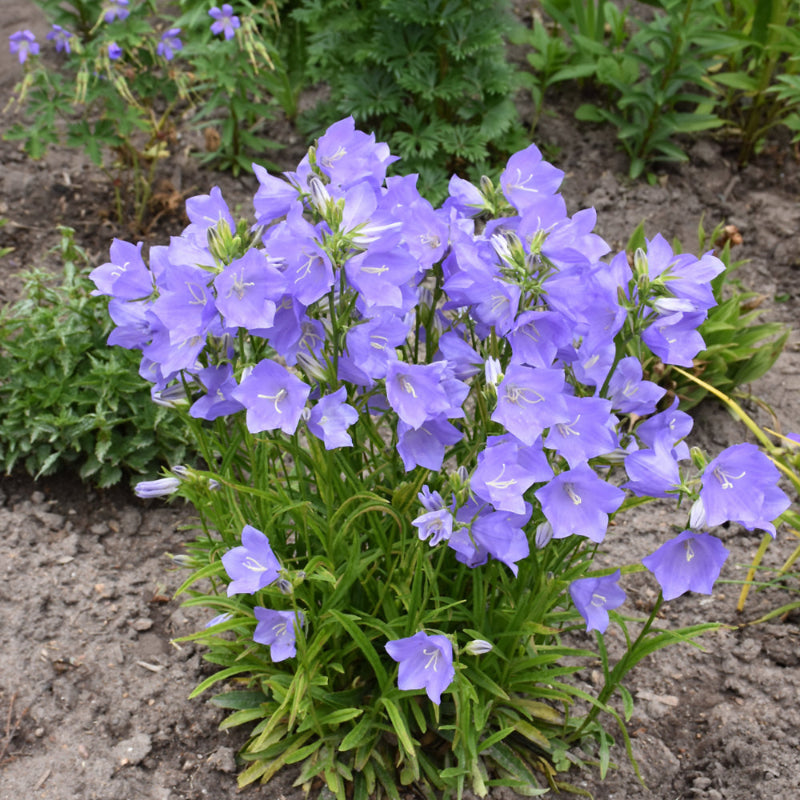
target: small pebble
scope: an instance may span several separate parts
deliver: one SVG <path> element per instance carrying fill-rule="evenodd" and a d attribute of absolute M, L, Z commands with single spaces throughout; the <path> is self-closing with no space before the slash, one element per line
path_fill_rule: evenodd
<path fill-rule="evenodd" d="M 149 630 L 153 626 L 153 622 L 151 619 L 142 617 L 137 619 L 132 623 L 132 627 L 136 630 L 141 632 Z"/>

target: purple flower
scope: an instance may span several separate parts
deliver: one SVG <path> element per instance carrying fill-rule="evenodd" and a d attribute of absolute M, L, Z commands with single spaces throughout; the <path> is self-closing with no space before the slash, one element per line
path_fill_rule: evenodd
<path fill-rule="evenodd" d="M 232 6 L 226 3 L 220 8 L 215 6 L 207 13 L 215 20 L 210 27 L 211 32 L 216 35 L 224 33 L 225 39 L 229 40 L 234 37 L 236 29 L 240 28 L 240 21 L 239 17 L 234 15 Z"/>
<path fill-rule="evenodd" d="M 162 34 L 161 40 L 157 47 L 157 54 L 164 57 L 168 61 L 172 60 L 176 51 L 180 51 L 183 45 L 180 39 L 178 38 L 182 28 L 176 27 L 168 30 Z"/>
<path fill-rule="evenodd" d="M 583 397 L 565 396 L 565 401 L 570 421 L 557 423 L 551 427 L 544 443 L 547 448 L 556 450 L 572 467 L 593 457 L 609 453 L 615 450 L 619 443 L 616 431 L 617 418 L 612 414 L 610 401 L 597 397 Z"/>
<path fill-rule="evenodd" d="M 444 387 L 446 362 L 435 362 L 431 364 L 410 364 L 398 361 L 390 361 L 386 372 L 386 392 L 389 403 L 401 420 L 413 428 L 418 429 L 427 421 L 442 413 L 452 412 L 448 416 L 460 416 L 459 409 L 454 409 Z"/>
<path fill-rule="evenodd" d="M 108 46 L 108 53 L 109 59 L 114 60 L 119 59 L 123 53 L 122 48 L 115 42 L 110 42 Z"/>
<path fill-rule="evenodd" d="M 384 648 L 392 659 L 399 663 L 398 687 L 404 691 L 424 688 L 431 701 L 438 705 L 441 701 L 441 693 L 449 687 L 455 676 L 453 664 L 452 645 L 449 639 L 442 635 L 428 635 L 421 631 L 413 636 L 387 642 Z"/>
<path fill-rule="evenodd" d="M 780 473 L 770 459 L 754 444 L 739 444 L 728 448 L 706 466 L 703 475 L 703 485 L 699 496 L 705 513 L 705 521 L 708 526 L 715 526 L 727 521 L 738 522 L 750 531 L 756 528 L 770 532 L 774 537 L 776 533 L 773 521 L 789 507 L 790 499 L 777 485 Z"/>
<path fill-rule="evenodd" d="M 276 362 L 266 359 L 258 363 L 247 377 L 241 381 L 239 387 L 231 392 L 232 397 L 242 403 L 247 410 L 246 419 L 247 428 L 252 433 L 279 428 L 288 435 L 292 435 L 295 431 L 310 391 L 310 387 L 284 367 Z"/>
<path fill-rule="evenodd" d="M 694 357 L 705 348 L 705 343 L 697 328 L 706 318 L 706 312 L 685 313 L 680 310 L 670 314 L 656 317 L 642 333 L 642 340 L 663 363 L 688 367 L 692 367 Z"/>
<path fill-rule="evenodd" d="M 280 565 L 272 550 L 266 535 L 252 526 L 246 524 L 241 534 L 242 546 L 234 547 L 222 556 L 222 562 L 231 581 L 227 590 L 227 596 L 244 593 L 252 594 L 277 580 L 280 572 Z"/>
<path fill-rule="evenodd" d="M 418 428 L 411 427 L 401 419 L 397 424 L 397 450 L 403 461 L 406 471 L 410 471 L 418 465 L 433 471 L 438 471 L 441 467 L 444 460 L 445 448 L 460 441 L 464 437 L 460 430 L 448 421 L 444 414 L 440 414 L 435 417 L 426 421 Z"/>
<path fill-rule="evenodd" d="M 618 570 L 612 575 L 579 579 L 572 582 L 569 588 L 570 595 L 578 611 L 587 623 L 586 631 L 595 630 L 603 634 L 608 627 L 609 619 L 608 610 L 617 608 L 626 600 L 626 593 L 617 585 L 622 571 Z"/>
<path fill-rule="evenodd" d="M 440 542 L 449 540 L 452 533 L 453 523 L 452 513 L 447 508 L 440 508 L 423 514 L 412 521 L 412 525 L 418 528 L 418 535 L 420 540 L 423 541 L 430 539 L 430 546 L 437 546 Z"/>
<path fill-rule="evenodd" d="M 562 171 L 542 159 L 542 154 L 534 144 L 511 156 L 500 178 L 500 183 L 504 194 L 511 204 L 521 213 L 544 197 L 550 197 L 556 193 L 564 175 Z"/>
<path fill-rule="evenodd" d="M 256 249 L 249 249 L 242 257 L 234 260 L 214 279 L 214 286 L 217 293 L 216 306 L 224 318 L 226 326 L 245 328 L 249 330 L 270 328 L 273 324 L 277 307 L 286 289 L 286 278 L 267 257 L 263 251 Z"/>
<path fill-rule="evenodd" d="M 129 4 L 129 0 L 106 0 L 103 19 L 107 23 L 113 22 L 115 18 L 121 21 L 127 18 L 130 13 L 128 9 Z"/>
<path fill-rule="evenodd" d="M 713 586 L 728 555 L 728 551 L 718 539 L 707 533 L 696 534 L 686 529 L 676 537 L 660 547 L 652 554 L 642 559 L 642 563 L 654 574 L 661 587 L 665 600 L 671 600 L 689 591 L 693 591 L 704 594 L 711 594 Z"/>
<path fill-rule="evenodd" d="M 31 31 L 27 30 L 17 31 L 9 36 L 9 49 L 12 54 L 16 53 L 20 64 L 23 64 L 27 59 L 28 55 L 37 55 L 39 52 L 39 45 L 35 40 L 35 36 Z"/>
<path fill-rule="evenodd" d="M 211 421 L 220 417 L 235 413 L 244 409 L 243 405 L 231 396 L 232 391 L 238 386 L 234 377 L 231 364 L 227 363 L 216 366 L 212 366 L 202 369 L 197 376 L 206 390 L 206 394 L 198 399 L 189 409 L 190 416 Z"/>
<path fill-rule="evenodd" d="M 323 441 L 327 450 L 342 447 L 351 447 L 353 443 L 351 437 L 346 430 L 357 421 L 359 416 L 355 408 L 346 403 L 347 396 L 345 387 L 340 387 L 337 391 L 321 398 L 311 410 L 308 422 L 308 426 L 312 433 Z"/>
<path fill-rule="evenodd" d="M 258 606 L 253 609 L 255 616 L 258 621 L 253 636 L 253 640 L 261 644 L 270 646 L 270 657 L 273 662 L 279 662 L 296 655 L 296 632 L 304 626 L 304 617 L 302 612 L 286 611 L 277 611 Z"/>
<path fill-rule="evenodd" d="M 557 369 L 537 368 L 519 365 L 509 365 L 503 380 L 497 388 L 497 406 L 490 419 L 501 423 L 510 432 L 528 446 L 532 446 L 541 433 L 554 423 L 570 421 L 563 393 L 565 386 L 564 371 Z"/>
<path fill-rule="evenodd" d="M 69 39 L 74 35 L 59 25 L 53 24 L 52 29 L 47 35 L 45 39 L 53 41 L 57 52 L 65 51 L 68 54 L 72 53 L 69 41 Z"/>
<path fill-rule="evenodd" d="M 655 412 L 657 403 L 667 390 L 652 382 L 643 380 L 642 363 L 636 358 L 632 356 L 621 359 L 609 382 L 608 389 L 609 398 L 612 402 L 614 408 L 622 413 L 630 413 L 642 416 Z"/>
<path fill-rule="evenodd" d="M 623 501 L 625 496 L 623 491 L 601 479 L 585 462 L 576 467 L 560 474 L 535 493 L 541 504 L 543 512 L 553 528 L 554 538 L 564 538 L 572 534 L 584 535 L 595 542 L 601 542 L 604 538 L 608 523 L 608 515 L 617 510 Z"/>
<path fill-rule="evenodd" d="M 172 494 L 178 489 L 180 482 L 178 478 L 174 477 L 167 477 L 150 481 L 145 481 L 137 483 L 135 487 L 135 494 L 140 498 L 145 499 L 166 496 Z"/>
<path fill-rule="evenodd" d="M 478 464 L 470 482 L 470 487 L 477 496 L 493 505 L 496 510 L 517 513 L 525 513 L 524 492 L 535 483 L 547 481 L 554 476 L 542 448 L 541 441 L 537 441 L 533 446 L 527 446 L 514 437 L 509 435 L 502 437 L 489 437 L 486 449 L 478 454 Z"/>
<path fill-rule="evenodd" d="M 340 186 L 345 189 L 367 179 L 375 186 L 381 185 L 385 179 L 387 167 L 399 158 L 391 155 L 388 145 L 384 143 L 376 143 L 374 134 L 366 134 L 355 129 L 354 117 L 348 117 L 331 125 L 317 142 L 315 158 L 318 166 L 331 180 L 331 184 Z"/>
<path fill-rule="evenodd" d="M 669 433 L 665 431 L 656 436 L 652 449 L 642 449 L 631 453 L 625 457 L 625 469 L 630 479 L 623 487 L 640 496 L 669 498 L 668 492 L 673 492 L 680 486 L 681 480 L 679 468 Z"/>
<path fill-rule="evenodd" d="M 144 243 L 140 242 L 136 245 L 115 238 L 110 248 L 110 261 L 94 269 L 89 276 L 97 288 L 90 293 L 95 296 L 106 295 L 123 300 L 136 300 L 147 297 L 153 292 L 154 286 L 153 275 L 144 263 L 141 253 Z"/>

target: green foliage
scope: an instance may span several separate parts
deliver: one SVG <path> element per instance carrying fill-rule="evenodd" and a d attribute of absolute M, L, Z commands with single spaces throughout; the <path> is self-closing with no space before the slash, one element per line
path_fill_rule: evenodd
<path fill-rule="evenodd" d="M 72 230 L 62 227 L 62 239 L 58 254 L 63 261 L 63 276 L 59 284 L 49 272 L 34 269 L 26 274 L 22 299 L 0 312 L 0 401 L 4 410 L 0 422 L 0 465 L 7 474 L 19 467 L 36 477 L 70 466 L 77 468 L 82 478 L 104 487 L 117 483 L 125 473 L 150 473 L 166 462 L 178 463 L 187 456 L 186 436 L 167 409 L 153 404 L 148 386 L 138 375 L 138 359 L 128 350 L 107 347 L 105 343 L 112 326 L 107 315 L 106 300 L 89 295 L 94 285 L 88 280 L 87 255 L 74 244 Z"/>
<path fill-rule="evenodd" d="M 14 248 L 9 246 L 0 246 L 0 258 L 4 257 L 14 250 Z M 7 223 L 7 220 L 4 218 L 0 218 L 0 228 L 4 227 Z"/>
<path fill-rule="evenodd" d="M 719 102 L 720 112 L 732 126 L 741 140 L 739 162 L 743 164 L 762 148 L 767 132 L 779 125 L 784 125 L 797 134 L 792 141 L 800 140 L 800 59 L 797 54 L 800 49 L 800 35 L 796 27 L 800 17 L 800 4 L 795 0 L 730 0 L 717 5 L 718 11 L 730 20 L 729 34 L 737 41 L 737 46 L 729 49 L 723 70 L 713 75 L 714 82 L 719 86 L 722 97 Z"/>
<path fill-rule="evenodd" d="M 796 24 L 800 17 L 799 0 L 651 0 L 646 4 L 654 8 L 652 20 L 645 22 L 627 6 L 622 11 L 612 0 L 545 0 L 542 5 L 547 16 L 544 21 L 536 20 L 531 30 L 518 33 L 516 39 L 532 48 L 527 57 L 533 71 L 523 74 L 520 81 L 531 91 L 535 107 L 534 125 L 541 112 L 547 88 L 563 81 L 576 81 L 593 86 L 597 101 L 580 105 L 575 116 L 585 121 L 615 125 L 621 144 L 630 158 L 630 177 L 648 174 L 656 163 L 688 160 L 677 136 L 723 127 L 740 141 L 739 163 L 746 163 L 762 146 L 769 131 L 782 124 L 794 133 L 794 142 L 800 141 L 800 36 Z"/>
<path fill-rule="evenodd" d="M 310 77 L 327 82 L 331 91 L 330 103 L 313 111 L 304 122 L 311 134 L 318 135 L 329 123 L 351 114 L 356 122 L 389 143 L 391 150 L 402 157 L 397 167 L 405 173 L 419 172 L 421 189 L 434 201 L 441 200 L 451 173 L 479 176 L 498 155 L 506 155 L 519 143 L 513 138 L 520 133 L 513 97 L 513 71 L 505 56 L 504 36 L 511 26 L 506 0 L 366 0 L 302 0 L 292 15 L 307 27 Z"/>
<path fill-rule="evenodd" d="M 685 161 L 689 159 L 673 139 L 677 135 L 719 127 L 723 123 L 712 110 L 714 103 L 709 99 L 706 86 L 707 74 L 716 62 L 724 37 L 716 27 L 708 27 L 713 0 L 662 0 L 663 13 L 657 13 L 651 22 L 640 27 L 630 38 L 621 51 L 597 53 L 595 80 L 609 90 L 609 101 L 606 105 L 584 104 L 575 113 L 579 119 L 596 122 L 609 122 L 617 127 L 619 140 L 630 158 L 629 175 L 635 179 L 655 163 L 667 161 Z"/>
<path fill-rule="evenodd" d="M 586 626 L 568 599 L 568 587 L 574 579 L 609 573 L 592 569 L 590 546 L 574 537 L 552 541 L 522 561 L 516 579 L 495 560 L 475 571 L 453 564 L 451 553 L 429 550 L 410 523 L 418 508 L 416 494 L 431 474 L 408 475 L 397 458 L 381 457 L 383 431 L 371 430 L 365 414 L 351 431 L 360 448 L 323 449 L 320 442 L 275 434 L 249 435 L 241 418 L 232 425 L 218 421 L 212 429 L 192 425 L 208 459 L 217 455 L 215 473 L 192 472 L 178 490 L 199 510 L 204 533 L 191 544 L 183 563 L 195 571 L 179 590 L 190 595 L 185 605 L 231 616 L 182 640 L 204 644 L 204 658 L 218 669 L 195 689 L 193 696 L 216 689 L 211 702 L 230 711 L 220 728 L 247 725 L 251 733 L 240 755 L 246 765 L 239 777 L 240 786 L 267 781 L 286 764 L 299 764 L 298 786 L 320 777 L 337 798 L 399 798 L 406 788 L 455 797 L 470 785 L 480 797 L 492 786 L 505 785 L 530 797 L 568 787 L 558 776 L 583 756 L 596 759 L 604 776 L 614 739 L 600 724 L 605 714 L 614 720 L 631 755 L 626 725 L 632 710 L 632 697 L 622 684 L 630 669 L 647 655 L 676 642 L 690 642 L 714 624 L 667 632 L 654 624 L 660 601 L 647 619 L 610 613 L 628 643 L 623 656 L 613 663 L 600 641 L 599 654 L 575 643 L 574 635 Z M 384 644 L 419 629 L 445 633 L 454 641 L 455 680 L 436 707 L 418 691 L 399 691 L 396 667 L 386 660 Z M 248 523 L 267 533 L 287 584 L 273 584 L 250 595 L 227 596 L 222 556 L 240 542 L 239 532 Z M 302 609 L 306 624 L 297 633 L 297 657 L 273 663 L 266 649 L 253 644 L 254 607 Z M 577 687 L 573 677 L 589 663 L 601 669 L 606 682 L 598 698 Z M 494 643 L 492 651 L 472 656 L 466 647 L 475 637 Z M 199 588 L 200 581 L 211 581 L 211 588 Z M 622 571 L 642 571 L 638 564 Z"/>
<path fill-rule="evenodd" d="M 769 370 L 783 350 L 791 330 L 783 323 L 758 323 L 759 307 L 764 297 L 755 292 L 745 291 L 735 276 L 736 270 L 745 262 L 731 260 L 731 240 L 726 234 L 722 223 L 708 237 L 701 222 L 697 230 L 701 251 L 708 249 L 708 242 L 716 244 L 715 253 L 725 266 L 725 271 L 719 274 L 711 284 L 717 304 L 709 310 L 707 318 L 698 329 L 707 347 L 694 358 L 693 374 L 723 393 L 730 395 L 740 386 L 756 380 Z M 685 377 L 684 371 L 657 361 L 644 366 L 650 373 L 650 379 L 660 383 L 680 398 L 682 409 L 692 408 L 707 396 L 708 392 L 701 383 Z M 644 223 L 641 223 L 631 237 L 626 247 L 631 254 L 645 244 Z M 676 253 L 682 252 L 680 242 L 676 240 L 672 243 Z"/>

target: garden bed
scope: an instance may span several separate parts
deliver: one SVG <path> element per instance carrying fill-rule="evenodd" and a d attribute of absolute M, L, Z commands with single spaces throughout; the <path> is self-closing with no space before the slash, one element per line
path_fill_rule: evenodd
<path fill-rule="evenodd" d="M 170 644 L 173 638 L 193 632 L 207 619 L 182 608 L 172 595 L 184 577 L 169 560 L 190 537 L 191 513 L 187 506 L 139 501 L 123 488 L 102 492 L 82 485 L 70 474 L 35 482 L 11 477 L 0 483 L 0 563 L 4 565 L 0 608 L 0 798 L 152 798 L 156 800 L 233 797 L 237 794 L 234 756 L 243 736 L 216 730 L 224 713 L 187 694 L 208 673 L 195 646 Z M 756 793 L 779 800 L 794 800 L 800 774 L 800 615 L 796 612 L 751 627 L 747 624 L 795 597 L 778 589 L 751 595 L 743 614 L 735 612 L 740 587 L 725 580 L 741 580 L 762 536 L 731 525 L 721 536 L 731 554 L 712 597 L 685 596 L 664 605 L 663 619 L 674 627 L 712 619 L 731 627 L 703 637 L 704 652 L 685 646 L 667 649 L 635 668 L 628 686 L 638 701 L 629 730 L 647 789 L 638 781 L 619 746 L 613 755 L 620 767 L 601 782 L 596 769 L 573 772 L 564 777 L 599 798 L 742 798 Z M 648 235 L 678 236 L 688 250 L 694 249 L 700 216 L 709 231 L 720 221 L 737 225 L 744 240 L 733 256 L 750 260 L 738 273 L 744 287 L 763 294 L 764 319 L 794 323 L 800 301 L 799 260 L 795 238 L 800 227 L 800 167 L 787 143 L 773 142 L 754 163 L 740 172 L 724 146 L 707 137 L 690 147 L 690 163 L 662 173 L 655 185 L 629 183 L 611 131 L 577 126 L 566 97 L 540 123 L 535 140 L 567 175 L 562 189 L 571 213 L 590 205 L 599 210 L 599 232 L 616 251 L 643 219 Z M 105 260 L 112 236 L 129 237 L 113 223 L 106 181 L 73 151 L 54 149 L 42 163 L 30 162 L 12 143 L 0 142 L 0 215 L 9 219 L 1 242 L 16 249 L 0 262 L 0 299 L 12 300 L 20 288 L 15 273 L 22 267 L 54 265 L 47 251 L 58 242 L 57 225 L 69 225 L 97 263 Z M 773 409 L 785 432 L 800 427 L 800 341 L 795 332 L 772 371 L 751 387 L 753 395 Z M 604 543 L 601 564 L 632 562 L 653 551 L 670 519 L 656 505 L 622 515 Z M 162 177 L 175 193 L 189 195 L 219 184 L 231 207 L 249 203 L 256 180 L 201 172 L 188 154 L 165 169 Z M 696 428 L 692 438 L 714 454 L 746 435 L 720 406 L 708 402 L 695 410 Z M 244 796 L 300 798 L 289 770 L 264 787 L 245 790 Z M 44 25 L 24 7 L 1 21 L 0 40 L 27 26 L 43 38 Z M 649 610 L 656 595 L 644 579 L 626 583 L 633 607 Z M 12 57 L 0 52 L 0 106 L 5 106 L 16 72 Z M 778 567 L 795 548 L 790 535 L 780 532 L 764 563 Z M 179 215 L 164 215 L 151 240 L 158 243 L 180 227 Z M 287 167 L 297 162 L 300 143 L 287 127 L 282 130 L 288 151 L 280 157 Z M 775 424 L 759 404 L 745 405 L 761 422 Z M 589 668 L 580 677 L 589 685 L 601 677 Z M 506 799 L 515 796 L 504 788 L 492 796 Z"/>

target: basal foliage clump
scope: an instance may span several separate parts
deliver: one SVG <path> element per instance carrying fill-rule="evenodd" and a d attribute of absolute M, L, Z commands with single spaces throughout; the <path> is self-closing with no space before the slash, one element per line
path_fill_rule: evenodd
<path fill-rule="evenodd" d="M 697 329 L 716 303 L 710 283 L 725 267 L 713 254 L 680 254 L 659 234 L 637 249 L 632 266 L 594 233 L 594 210 L 569 215 L 558 189 L 563 176 L 532 144 L 511 157 L 497 180 L 451 178 L 445 203 L 436 209 L 417 191 L 416 176 L 386 177 L 394 155 L 347 117 L 329 128 L 295 170 L 277 178 L 256 164 L 255 222 L 234 219 L 219 189 L 188 200 L 189 227 L 145 258 L 140 247 L 116 240 L 109 261 L 91 273 L 99 292 L 109 295 L 117 342 L 140 350 L 155 392 L 189 408 L 185 418 L 208 469 L 174 467 L 170 475 L 138 485 L 141 496 L 179 494 L 193 501 L 202 530 L 177 562 L 192 571 L 180 590 L 211 617 L 203 630 L 187 637 L 207 646 L 205 658 L 219 669 L 195 690 L 223 689 L 212 701 L 231 712 L 222 726 L 249 725 L 239 783 L 266 781 L 286 764 L 299 764 L 298 785 L 321 779 L 338 798 L 399 797 L 403 785 L 430 797 L 505 785 L 532 796 L 565 786 L 558 773 L 589 756 L 608 769 L 613 719 L 630 751 L 625 725 L 634 705 L 623 679 L 639 660 L 674 642 L 691 642 L 712 623 L 669 631 L 656 617 L 663 603 L 690 591 L 710 594 L 728 553 L 712 529 L 730 522 L 776 534 L 775 521 L 789 507 L 773 463 L 753 445 L 735 445 L 712 457 L 686 445 L 693 421 L 674 404 L 659 408 L 666 391 L 642 376 L 644 359 L 688 366 L 705 345 Z M 678 533 L 665 529 L 661 546 L 639 563 L 602 568 L 594 559 L 610 530 L 625 538 L 624 510 L 657 497 L 674 505 Z M 643 617 L 625 608 L 628 575 L 646 570 L 660 594 Z M 591 662 L 604 680 L 596 694 L 581 687 L 572 676 Z M 602 636 L 610 625 L 619 626 L 625 650 L 612 660 Z"/>
<path fill-rule="evenodd" d="M 21 299 L 0 311 L 0 401 L 3 411 L 0 421 L 0 466 L 6 474 L 21 468 L 36 477 L 69 467 L 77 469 L 81 477 L 103 488 L 119 482 L 125 474 L 138 476 L 188 456 L 186 430 L 169 410 L 153 403 L 149 386 L 138 374 L 138 359 L 129 350 L 105 347 L 113 325 L 108 316 L 106 300 L 93 296 L 86 254 L 74 244 L 74 231 L 63 227 L 60 247 L 54 253 L 64 266 L 60 280 L 52 271 L 32 270 L 25 274 Z"/>

